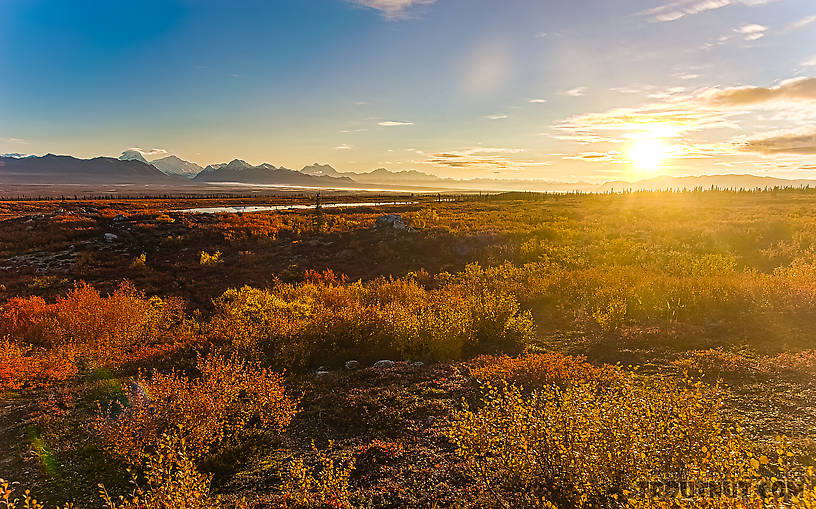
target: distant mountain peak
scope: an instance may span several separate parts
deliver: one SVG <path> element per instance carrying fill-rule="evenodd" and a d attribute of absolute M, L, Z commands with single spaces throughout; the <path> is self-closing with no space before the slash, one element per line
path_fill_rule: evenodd
<path fill-rule="evenodd" d="M 191 178 L 195 177 L 202 169 L 198 164 L 186 161 L 174 155 L 172 155 L 159 159 L 154 160 L 149 163 L 167 175 L 180 176 Z"/>
<path fill-rule="evenodd" d="M 142 155 L 139 151 L 133 150 L 125 150 L 118 158 L 125 161 L 130 160 L 134 160 L 139 161 L 146 164 L 150 164 L 148 162 Z"/>
<path fill-rule="evenodd" d="M 317 176 L 328 176 L 337 177 L 342 175 L 334 168 L 328 164 L 323 164 L 315 163 L 307 167 L 306 165 L 300 172 L 308 175 Z"/>

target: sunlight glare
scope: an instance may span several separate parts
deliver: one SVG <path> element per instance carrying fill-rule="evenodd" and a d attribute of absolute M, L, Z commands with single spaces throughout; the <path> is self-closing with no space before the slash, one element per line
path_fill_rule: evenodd
<path fill-rule="evenodd" d="M 642 139 L 634 141 L 629 151 L 629 159 L 637 170 L 653 172 L 659 169 L 667 156 L 667 147 L 662 139 L 654 138 Z"/>

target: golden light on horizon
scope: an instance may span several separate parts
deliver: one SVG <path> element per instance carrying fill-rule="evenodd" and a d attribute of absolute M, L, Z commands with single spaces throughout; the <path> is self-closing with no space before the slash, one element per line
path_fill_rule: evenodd
<path fill-rule="evenodd" d="M 634 168 L 642 172 L 654 172 L 660 169 L 664 160 L 668 157 L 668 147 L 661 138 L 646 138 L 636 140 L 633 142 L 628 152 L 629 158 L 632 163 Z"/>

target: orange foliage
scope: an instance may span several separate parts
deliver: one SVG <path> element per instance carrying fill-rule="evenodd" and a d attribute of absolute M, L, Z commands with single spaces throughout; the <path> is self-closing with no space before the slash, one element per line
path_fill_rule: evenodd
<path fill-rule="evenodd" d="M 191 341 L 194 337 L 180 300 L 169 298 L 147 297 L 128 283 L 124 283 L 109 296 L 104 297 L 93 287 L 82 284 L 52 304 L 47 304 L 39 297 L 11 299 L 0 308 L 0 335 L 7 335 L 13 340 L 49 348 L 55 347 L 72 349 L 98 363 L 114 366 L 171 350 L 180 344 Z"/>
<path fill-rule="evenodd" d="M 117 403 L 107 412 L 99 412 L 93 425 L 105 449 L 135 465 L 140 465 L 154 449 L 163 433 L 176 429 L 196 458 L 204 457 L 225 442 L 238 439 L 251 428 L 281 432 L 286 428 L 296 412 L 297 402 L 286 395 L 282 376 L 256 364 L 233 358 L 213 357 L 198 360 L 198 368 L 202 375 L 196 379 L 190 379 L 175 371 L 167 374 L 154 371 L 150 377 L 142 377 L 129 383 L 130 400 L 127 408 Z"/>
<path fill-rule="evenodd" d="M 589 364 L 583 356 L 570 356 L 553 353 L 543 353 L 541 354 L 532 354 L 519 357 L 499 356 L 481 356 L 475 359 L 470 371 L 472 376 L 478 380 L 496 385 L 506 382 L 515 385 L 529 388 L 546 386 L 555 384 L 560 386 L 591 381 L 608 380 L 613 378 L 620 372 L 616 367 L 607 365 L 599 367 Z"/>
<path fill-rule="evenodd" d="M 75 356 L 70 350 L 61 350 L 32 353 L 31 348 L 22 347 L 16 343 L 6 340 L 0 340 L 0 390 L 16 390 L 47 385 L 68 379 L 75 375 L 77 371 Z"/>

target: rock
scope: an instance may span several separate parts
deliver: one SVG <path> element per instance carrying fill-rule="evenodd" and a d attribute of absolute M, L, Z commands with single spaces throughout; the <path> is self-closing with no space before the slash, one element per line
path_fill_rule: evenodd
<path fill-rule="evenodd" d="M 117 214 L 113 219 L 114 222 L 119 222 L 127 220 L 127 217 L 121 214 Z"/>
<path fill-rule="evenodd" d="M 378 360 L 373 366 L 373 367 L 378 369 L 391 367 L 395 365 L 395 362 L 391 360 Z"/>
<path fill-rule="evenodd" d="M 105 233 L 104 236 L 105 241 L 109 243 L 110 243 L 118 239 L 118 236 L 112 233 Z"/>
<path fill-rule="evenodd" d="M 316 372 L 315 379 L 318 381 L 327 381 L 331 379 L 332 375 L 330 371 L 319 370 Z"/>
<path fill-rule="evenodd" d="M 376 219 L 375 224 L 376 229 L 390 229 L 402 231 L 406 231 L 412 229 L 406 225 L 401 216 L 397 214 L 389 214 L 380 217 Z"/>
<path fill-rule="evenodd" d="M 359 362 L 355 360 L 350 360 L 345 363 L 345 368 L 349 370 L 355 370 L 359 368 Z"/>
<path fill-rule="evenodd" d="M 423 367 L 424 365 L 424 363 L 420 361 L 415 361 L 417 362 L 412 363 L 412 366 L 419 368 Z"/>

